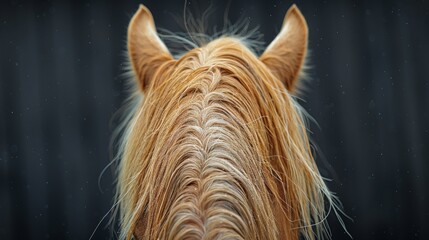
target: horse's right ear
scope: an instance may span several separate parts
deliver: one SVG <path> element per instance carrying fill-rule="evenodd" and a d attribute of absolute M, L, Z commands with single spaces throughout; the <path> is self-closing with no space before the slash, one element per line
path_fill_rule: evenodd
<path fill-rule="evenodd" d="M 159 67 L 173 59 L 167 48 L 158 36 L 156 30 L 153 18 L 151 13 L 144 5 L 140 5 L 139 9 L 134 15 L 130 22 L 128 29 L 128 37 L 127 41 L 128 49 L 128 55 L 130 59 L 134 73 L 135 73 L 139 86 L 142 91 L 146 89 Z"/>

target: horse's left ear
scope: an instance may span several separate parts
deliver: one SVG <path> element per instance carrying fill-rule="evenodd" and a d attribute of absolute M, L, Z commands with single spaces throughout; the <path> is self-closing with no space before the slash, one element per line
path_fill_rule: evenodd
<path fill-rule="evenodd" d="M 139 8 L 132 18 L 128 28 L 128 52 L 130 60 L 140 88 L 143 91 L 149 84 L 159 67 L 173 59 L 166 46 L 158 36 L 156 30 L 153 18 L 151 13 L 143 4 Z"/>
<path fill-rule="evenodd" d="M 295 89 L 298 78 L 304 62 L 307 50 L 308 36 L 308 30 L 305 18 L 294 3 L 289 9 L 286 14 L 281 31 L 273 41 L 267 48 L 265 52 L 261 55 L 260 59 L 279 79 L 283 81 L 286 87 L 289 91 L 293 91 Z"/>

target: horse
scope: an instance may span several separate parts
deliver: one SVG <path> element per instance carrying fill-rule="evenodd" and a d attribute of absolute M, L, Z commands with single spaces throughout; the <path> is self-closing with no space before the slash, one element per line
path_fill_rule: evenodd
<path fill-rule="evenodd" d="M 120 239 L 284 239 L 289 240 L 322 238 L 327 235 L 327 207 L 335 207 L 335 197 L 328 189 L 316 165 L 307 132 L 305 117 L 295 98 L 305 64 L 308 41 L 308 27 L 304 17 L 296 5 L 291 6 L 287 12 L 280 32 L 259 57 L 246 44 L 245 40 L 232 36 L 224 35 L 175 58 L 169 51 L 157 32 L 151 11 L 141 4 L 129 23 L 127 41 L 128 55 L 135 81 L 136 91 L 132 94 L 139 97 L 128 116 L 120 145 L 116 200 L 120 218 Z"/>

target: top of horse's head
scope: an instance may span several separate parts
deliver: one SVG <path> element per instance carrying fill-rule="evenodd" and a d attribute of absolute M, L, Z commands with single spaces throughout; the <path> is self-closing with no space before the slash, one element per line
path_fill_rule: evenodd
<path fill-rule="evenodd" d="M 151 12 L 142 4 L 132 19 L 128 29 L 128 53 L 140 91 L 146 95 L 134 112 L 123 141 L 124 149 L 121 155 L 118 201 L 121 207 L 122 238 L 129 238 L 133 235 L 139 239 L 208 239 L 221 238 L 244 239 L 297 239 L 300 234 L 308 239 L 313 239 L 324 230 L 324 196 L 332 203 L 329 193 L 315 165 L 300 110 L 290 94 L 296 87 L 306 54 L 308 33 L 306 21 L 295 5 L 287 11 L 281 31 L 261 56 L 257 56 L 235 37 L 221 37 L 203 46 L 194 49 L 175 59 L 158 36 Z"/>
<path fill-rule="evenodd" d="M 156 78 L 162 77 L 167 78 L 162 74 L 156 74 L 167 68 L 175 68 L 180 61 L 185 61 L 190 58 L 200 62 L 200 65 L 195 65 L 195 68 L 202 66 L 209 66 L 213 64 L 212 60 L 216 61 L 216 57 L 223 55 L 228 55 L 234 58 L 242 58 L 242 66 L 247 66 L 249 60 L 258 65 L 253 67 L 264 68 L 264 71 L 268 71 L 285 84 L 288 90 L 294 90 L 306 56 L 308 32 L 306 21 L 298 8 L 294 5 L 289 9 L 284 19 L 282 30 L 262 55 L 258 58 L 237 39 L 231 38 L 220 38 L 198 49 L 191 51 L 178 59 L 173 58 L 166 46 L 158 36 L 152 15 L 148 9 L 141 4 L 139 9 L 132 19 L 128 29 L 128 50 L 133 69 L 136 75 L 141 89 L 145 91 L 151 83 L 157 86 Z M 205 59 L 194 59 L 195 53 Z"/>

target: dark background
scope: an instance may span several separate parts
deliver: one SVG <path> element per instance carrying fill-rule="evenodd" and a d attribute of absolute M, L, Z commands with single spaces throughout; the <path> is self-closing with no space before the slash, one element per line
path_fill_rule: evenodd
<path fill-rule="evenodd" d="M 106 2 L 84 1 L 1 1 L 0 6 L 0 239 L 88 239 L 97 225 L 109 211 L 113 201 L 114 183 L 112 171 L 106 171 L 98 185 L 98 179 L 103 168 L 110 162 L 109 145 L 112 131 L 116 125 L 111 119 L 126 97 L 124 72 L 126 29 L 132 15 L 138 7 L 139 1 Z M 344 206 L 344 210 L 354 221 L 345 219 L 347 228 L 355 239 L 429 239 L 429 177 L 426 172 L 429 168 L 429 67 L 427 59 L 429 51 L 429 5 L 427 1 L 297 1 L 298 5 L 307 19 L 310 32 L 310 82 L 301 102 L 306 110 L 316 119 L 320 127 L 311 124 L 312 138 L 320 150 L 317 160 L 323 175 L 334 180 L 328 183 L 332 191 L 336 192 Z M 237 1 L 231 0 L 229 19 L 233 22 L 242 17 L 248 20 L 251 26 L 259 26 L 266 43 L 270 42 L 278 31 L 291 1 Z M 176 31 L 182 30 L 172 16 L 182 16 L 184 1 L 142 1 L 153 13 L 157 26 Z M 333 239 L 349 239 L 336 219 L 332 215 L 329 219 Z M 212 1 L 218 11 L 212 16 L 220 26 L 228 1 Z M 92 239 L 107 239 L 110 235 L 105 218 Z M 190 9 L 197 5 L 204 9 L 209 4 L 191 0 Z"/>

